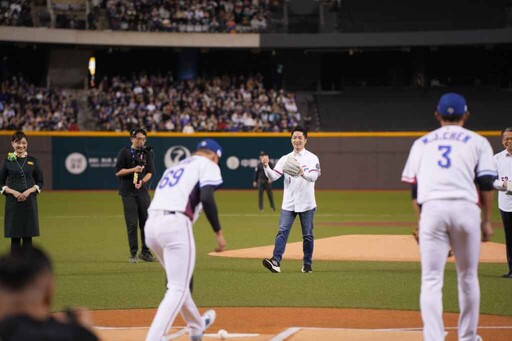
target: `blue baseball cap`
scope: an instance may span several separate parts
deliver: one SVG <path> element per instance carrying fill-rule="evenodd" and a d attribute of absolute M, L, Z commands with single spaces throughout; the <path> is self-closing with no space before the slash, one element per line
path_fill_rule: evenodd
<path fill-rule="evenodd" d="M 437 107 L 437 111 L 440 115 L 444 116 L 451 115 L 462 115 L 468 111 L 466 101 L 464 97 L 456 93 L 445 93 L 440 99 Z"/>
<path fill-rule="evenodd" d="M 222 149 L 221 147 L 215 140 L 211 139 L 205 139 L 201 141 L 200 141 L 198 145 L 197 144 L 197 149 L 208 149 L 216 153 L 219 158 L 222 156 Z"/>

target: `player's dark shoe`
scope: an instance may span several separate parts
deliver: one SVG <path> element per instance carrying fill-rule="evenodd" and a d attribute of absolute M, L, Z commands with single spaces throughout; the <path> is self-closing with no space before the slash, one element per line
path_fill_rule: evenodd
<path fill-rule="evenodd" d="M 139 259 L 146 262 L 153 262 L 154 260 L 154 258 L 152 254 L 148 252 L 141 252 L 138 257 L 138 259 Z"/>
<path fill-rule="evenodd" d="M 311 265 L 307 264 L 304 264 L 301 271 L 303 273 L 311 273 L 312 271 L 312 269 Z"/>
<path fill-rule="evenodd" d="M 274 273 L 280 273 L 280 264 L 277 260 L 273 258 L 269 259 L 265 258 L 262 262 L 265 267 L 269 270 Z"/>
<path fill-rule="evenodd" d="M 512 278 L 512 271 L 506 274 L 502 275 L 502 278 Z"/>
<path fill-rule="evenodd" d="M 129 262 L 130 263 L 137 263 L 138 261 L 138 259 L 136 255 L 134 254 L 130 256 L 128 260 Z"/>

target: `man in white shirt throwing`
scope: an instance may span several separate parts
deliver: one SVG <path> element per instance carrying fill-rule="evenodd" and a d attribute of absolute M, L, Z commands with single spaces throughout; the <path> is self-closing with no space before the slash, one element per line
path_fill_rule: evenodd
<path fill-rule="evenodd" d="M 281 273 L 280 265 L 285 249 L 289 234 L 296 216 L 299 215 L 301 224 L 303 239 L 303 250 L 304 254 L 302 272 L 307 273 L 312 272 L 312 259 L 314 243 L 313 228 L 313 221 L 316 205 L 314 185 L 321 173 L 319 161 L 317 156 L 304 148 L 307 142 L 307 131 L 300 126 L 293 129 L 291 136 L 291 142 L 294 150 L 290 153 L 281 157 L 273 170 L 269 166 L 269 155 L 262 156 L 261 160 L 266 174 L 270 181 L 275 181 L 284 175 L 284 187 L 283 200 L 278 232 L 275 241 L 275 245 L 272 258 L 263 260 L 263 265 L 272 272 Z"/>
<path fill-rule="evenodd" d="M 498 204 L 504 228 L 506 243 L 506 250 L 509 272 L 503 275 L 504 278 L 512 278 L 512 128 L 506 128 L 501 132 L 502 143 L 505 148 L 506 149 L 493 156 L 498 170 L 498 177 L 493 184 L 495 188 L 500 191 L 498 195 Z"/>
<path fill-rule="evenodd" d="M 423 324 L 423 336 L 425 341 L 445 340 L 443 318 L 442 292 L 444 269 L 450 246 L 454 253 L 456 265 L 460 314 L 458 329 L 458 341 L 475 341 L 480 340 L 477 334 L 480 300 L 480 291 L 478 277 L 478 266 L 481 239 L 486 242 L 492 234 L 492 228 L 490 222 L 493 198 L 493 183 L 497 174 L 491 146 L 488 139 L 462 127 L 469 115 L 464 97 L 454 93 L 448 93 L 441 97 L 435 115 L 442 127 L 421 137 L 414 142 L 402 175 L 402 181 L 418 184 L 418 204 L 422 205 L 419 242 L 421 258 L 421 284 L 420 305 Z M 480 192 L 481 210 L 478 205 Z"/>

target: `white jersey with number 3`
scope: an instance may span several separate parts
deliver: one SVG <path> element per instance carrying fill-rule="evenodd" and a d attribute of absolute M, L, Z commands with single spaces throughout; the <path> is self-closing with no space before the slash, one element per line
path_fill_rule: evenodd
<path fill-rule="evenodd" d="M 154 196 L 148 211 L 157 210 L 175 211 L 184 213 L 194 222 L 203 208 L 200 200 L 200 188 L 209 185 L 219 187 L 223 182 L 219 166 L 214 162 L 203 156 L 195 155 L 182 161 L 165 171 L 156 188 Z"/>
<path fill-rule="evenodd" d="M 418 183 L 418 203 L 422 204 L 429 200 L 446 199 L 460 199 L 478 203 L 478 195 L 474 181 L 476 177 L 487 175 L 497 176 L 496 167 L 493 160 L 493 153 L 492 148 L 488 140 L 474 132 L 456 125 L 447 125 L 429 133 L 416 140 L 412 147 L 406 164 L 402 174 L 402 182 Z"/>

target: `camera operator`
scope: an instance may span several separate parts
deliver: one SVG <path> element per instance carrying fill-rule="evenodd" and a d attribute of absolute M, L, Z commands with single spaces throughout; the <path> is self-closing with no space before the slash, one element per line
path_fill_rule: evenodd
<path fill-rule="evenodd" d="M 148 183 L 154 174 L 154 159 L 151 146 L 146 146 L 147 133 L 143 128 L 138 128 L 131 131 L 130 135 L 131 145 L 120 150 L 117 156 L 116 173 L 119 183 L 119 194 L 122 198 L 125 220 L 127 229 L 130 252 L 129 263 L 136 263 L 138 259 L 149 262 L 153 262 L 154 258 L 150 252 L 145 242 L 144 228 L 148 215 L 147 211 L 150 204 L 150 197 L 148 191 L 149 187 Z M 137 222 L 140 229 L 142 247 L 138 256 Z"/>

